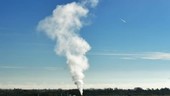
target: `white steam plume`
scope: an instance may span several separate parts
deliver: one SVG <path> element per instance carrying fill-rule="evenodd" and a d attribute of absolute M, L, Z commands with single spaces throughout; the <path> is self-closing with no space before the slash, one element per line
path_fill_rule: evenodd
<path fill-rule="evenodd" d="M 65 5 L 61 5 L 57 6 L 52 15 L 47 17 L 43 20 L 40 21 L 38 26 L 38 30 L 45 32 L 49 37 L 56 41 L 56 46 L 55 50 L 57 54 L 65 56 L 67 59 L 67 63 L 69 66 L 72 77 L 74 82 L 82 95 L 83 93 L 83 80 L 84 76 L 83 71 L 85 71 L 88 67 L 89 66 L 87 57 L 85 56 L 86 52 L 90 50 L 90 46 L 89 45 L 84 39 L 80 37 L 78 33 L 77 33 L 83 26 L 82 18 L 88 17 L 87 16 L 89 11 L 87 7 L 87 6 L 91 7 L 95 7 L 97 5 L 98 1 L 99 0 L 81 0 L 78 3 L 74 2 Z"/>

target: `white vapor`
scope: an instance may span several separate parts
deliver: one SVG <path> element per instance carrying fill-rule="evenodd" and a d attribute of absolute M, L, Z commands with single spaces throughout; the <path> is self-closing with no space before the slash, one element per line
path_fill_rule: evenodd
<path fill-rule="evenodd" d="M 38 30 L 45 32 L 50 38 L 56 41 L 56 46 L 55 50 L 57 54 L 62 55 L 66 57 L 68 66 L 69 66 L 72 77 L 74 82 L 82 95 L 83 93 L 83 80 L 84 76 L 83 71 L 85 71 L 89 66 L 87 57 L 85 56 L 87 51 L 89 51 L 91 47 L 90 46 L 84 39 L 79 36 L 78 32 L 83 26 L 83 24 L 82 19 L 88 16 L 88 11 L 89 13 L 88 7 L 94 7 L 97 5 L 98 1 L 99 0 L 80 0 L 80 2 L 73 2 L 65 5 L 61 5 L 57 6 L 55 10 L 53 12 L 52 16 L 49 16 L 45 18 L 46 19 L 40 21 L 38 26 Z"/>

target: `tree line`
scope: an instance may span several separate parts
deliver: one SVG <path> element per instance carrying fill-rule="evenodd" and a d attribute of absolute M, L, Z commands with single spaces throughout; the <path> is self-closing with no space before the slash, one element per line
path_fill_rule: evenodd
<path fill-rule="evenodd" d="M 170 96 L 170 90 L 169 88 L 153 89 L 143 89 L 139 87 L 137 87 L 133 89 L 120 89 L 116 88 L 112 89 L 113 88 L 99 89 L 85 89 L 83 95 L 84 96 Z M 32 89 L 28 90 L 20 89 L 0 89 L 0 96 L 80 96 L 80 94 L 78 90 L 76 89 L 63 90 L 63 89 Z"/>

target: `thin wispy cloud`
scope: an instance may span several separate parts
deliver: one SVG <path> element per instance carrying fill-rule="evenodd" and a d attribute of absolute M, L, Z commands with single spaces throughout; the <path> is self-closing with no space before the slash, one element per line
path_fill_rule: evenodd
<path fill-rule="evenodd" d="M 120 19 L 123 23 L 127 23 L 127 21 L 121 18 Z"/>
<path fill-rule="evenodd" d="M 0 66 L 1 69 L 24 69 L 26 67 L 20 66 Z"/>
<path fill-rule="evenodd" d="M 60 67 L 47 66 L 43 67 L 31 67 L 17 66 L 8 66 L 2 65 L 1 67 L 0 65 L 0 69 L 25 69 L 23 70 L 27 69 L 31 70 L 29 69 L 38 70 L 42 70 L 53 71 L 60 70 L 64 70 L 64 68 Z"/>
<path fill-rule="evenodd" d="M 135 59 L 139 59 L 154 60 L 170 60 L 170 53 L 162 52 L 143 52 L 139 53 L 102 53 L 88 54 L 90 55 L 105 56 L 112 56 L 119 57 L 121 59 L 127 59 L 131 60 Z"/>
<path fill-rule="evenodd" d="M 158 52 L 152 52 L 150 53 L 149 53 L 142 57 L 140 58 L 144 59 L 157 60 L 170 60 L 170 53 Z"/>
<path fill-rule="evenodd" d="M 64 70 L 64 68 L 60 67 L 44 67 L 45 70 L 51 71 L 60 70 Z"/>

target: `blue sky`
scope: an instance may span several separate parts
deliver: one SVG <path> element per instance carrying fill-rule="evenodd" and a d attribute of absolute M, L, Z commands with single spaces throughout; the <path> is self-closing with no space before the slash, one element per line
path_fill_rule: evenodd
<path fill-rule="evenodd" d="M 85 81 L 85 88 L 104 88 L 108 87 L 115 88 L 115 87 L 122 88 L 132 88 L 136 87 L 151 88 L 158 88 L 170 86 L 170 48 L 169 41 L 170 31 L 169 27 L 170 23 L 170 1 L 168 0 L 104 0 L 100 0 L 98 5 L 95 9 L 90 9 L 90 13 L 87 19 L 87 25 L 82 28 L 80 34 L 91 46 L 93 48 L 87 54 L 90 64 L 90 68 L 84 73 L 86 74 Z M 66 62 L 65 58 L 61 56 L 57 56 L 54 51 L 55 42 L 50 39 L 43 33 L 37 31 L 37 26 L 39 21 L 52 14 L 57 5 L 61 5 L 79 0 L 29 0 L 25 1 L 21 0 L 1 0 L 0 3 L 0 60 L 0 88 L 76 88 L 72 81 Z"/>

